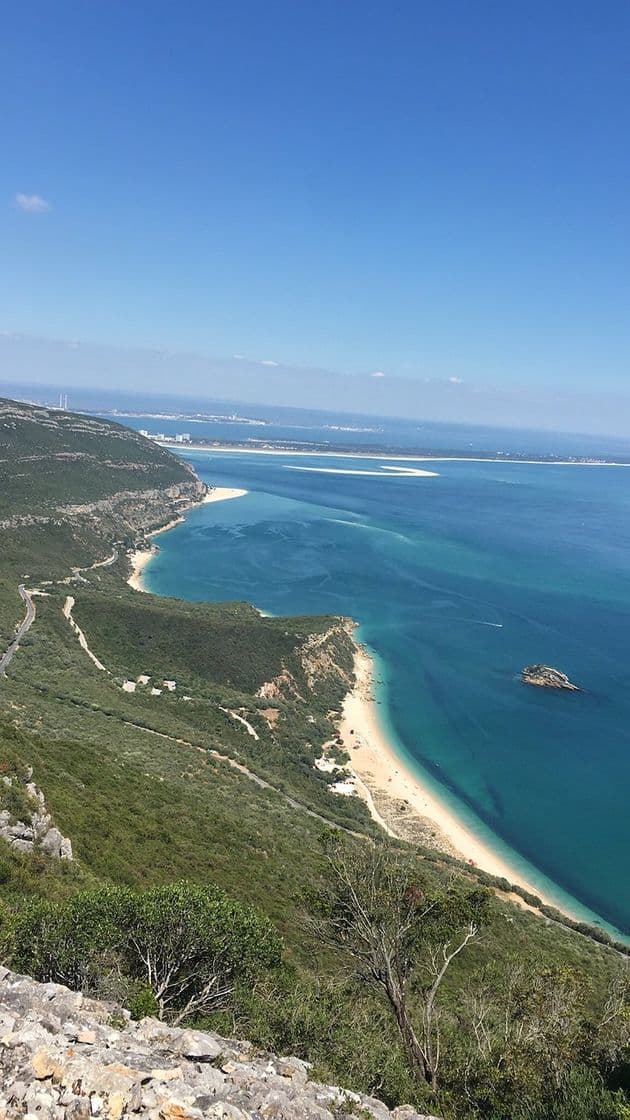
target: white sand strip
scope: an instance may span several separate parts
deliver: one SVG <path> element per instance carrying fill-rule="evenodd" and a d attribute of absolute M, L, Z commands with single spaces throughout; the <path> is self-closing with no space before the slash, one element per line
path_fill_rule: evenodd
<path fill-rule="evenodd" d="M 248 493 L 247 489 L 219 487 L 213 487 L 205 496 L 202 500 L 202 504 L 204 504 L 236 498 L 244 496 Z"/>
<path fill-rule="evenodd" d="M 436 472 L 419 469 L 389 466 L 383 466 L 381 470 L 364 470 L 356 469 L 316 467 L 285 464 L 285 469 L 297 471 L 343 475 L 367 476 L 384 478 L 409 477 L 438 477 Z"/>
<path fill-rule="evenodd" d="M 395 462 L 431 462 L 496 463 L 507 465 L 575 466 L 576 467 L 621 467 L 630 468 L 630 462 L 595 459 L 571 459 L 567 460 L 545 459 L 520 459 L 507 456 L 487 457 L 429 455 L 431 454 L 417 455 L 380 455 L 374 452 L 346 451 L 335 451 L 330 449 L 310 450 L 270 447 L 257 447 L 198 445 L 180 445 L 185 452 L 274 455 L 283 456 L 305 456 L 315 458 L 342 458 L 376 460 L 387 460 Z M 161 446 L 173 449 L 173 444 L 157 442 Z"/>

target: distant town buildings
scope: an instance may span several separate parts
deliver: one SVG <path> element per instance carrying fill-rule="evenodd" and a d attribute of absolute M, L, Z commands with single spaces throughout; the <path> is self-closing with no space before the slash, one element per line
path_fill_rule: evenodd
<path fill-rule="evenodd" d="M 191 442 L 191 433 L 178 433 L 174 435 L 161 432 L 157 433 L 152 433 L 145 429 L 139 429 L 139 434 L 154 441 L 181 444 L 186 444 Z"/>

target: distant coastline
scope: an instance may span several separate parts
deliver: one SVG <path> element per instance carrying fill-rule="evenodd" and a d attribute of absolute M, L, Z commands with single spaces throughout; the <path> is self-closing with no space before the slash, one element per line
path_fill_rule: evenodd
<path fill-rule="evenodd" d="M 466 424 L 420 419 L 271 406 L 221 401 L 206 409 L 201 401 L 196 407 L 171 408 L 103 406 L 86 410 L 102 416 L 111 416 L 155 440 L 190 448 L 269 452 L 279 450 L 295 453 L 383 456 L 422 459 L 426 457 L 443 461 L 512 461 L 534 463 L 630 465 L 630 442 L 620 435 L 594 434 L 558 430 L 523 428 L 512 425 L 473 423 Z M 142 420 L 152 422 L 153 431 L 146 431 L 138 426 Z M 194 434 L 185 431 L 187 424 L 196 426 Z"/>
<path fill-rule="evenodd" d="M 309 450 L 272 446 L 254 448 L 240 445 L 214 444 L 186 444 L 156 440 L 159 446 L 185 455 L 190 452 L 273 455 L 363 459 L 402 462 L 434 463 L 447 462 L 504 463 L 530 465 L 600 467 L 630 467 L 630 462 L 593 459 L 558 459 L 551 457 L 534 459 L 518 457 L 514 455 L 494 456 L 483 456 L 415 454 L 393 454 L 389 451 L 382 453 L 375 451 L 316 449 Z"/>

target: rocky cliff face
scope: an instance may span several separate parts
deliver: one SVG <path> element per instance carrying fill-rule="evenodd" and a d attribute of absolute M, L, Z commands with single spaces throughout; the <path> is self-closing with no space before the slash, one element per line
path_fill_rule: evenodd
<path fill-rule="evenodd" d="M 352 687 L 354 679 L 352 666 L 354 649 L 353 632 L 355 625 L 350 619 L 338 618 L 325 631 L 310 634 L 303 643 L 299 652 L 302 678 L 307 689 L 312 693 L 323 690 L 327 682 L 342 683 L 346 690 Z M 277 676 L 261 685 L 257 692 L 259 698 L 271 700 L 304 700 L 299 682 L 286 665 Z"/>
<path fill-rule="evenodd" d="M 251 1044 L 225 1039 L 213 1033 L 173 1028 L 152 1018 L 132 1023 L 127 1011 L 86 998 L 56 984 L 40 984 L 0 968 L 0 1117 L 5 1120 L 21 1117 L 29 1120 L 119 1120 L 125 1116 L 148 1117 L 152 1120 L 314 1120 L 367 1120 L 424 1120 L 408 1105 L 390 1111 L 380 1100 L 310 1080 L 308 1065 L 295 1057 L 281 1058 L 257 1051 Z"/>
<path fill-rule="evenodd" d="M 206 485 L 192 475 L 189 480 L 161 489 L 150 489 L 138 491 L 123 491 L 96 502 L 79 505 L 69 505 L 58 508 L 60 515 L 68 519 L 83 518 L 93 522 L 101 532 L 109 532 L 121 535 L 126 531 L 131 534 L 145 534 L 175 518 L 200 501 L 207 491 Z"/>
<path fill-rule="evenodd" d="M 79 521 L 87 522 L 104 535 L 140 534 L 149 532 L 179 515 L 202 499 L 208 488 L 193 475 L 189 480 L 160 489 L 128 490 L 115 493 L 108 497 L 90 503 L 59 505 L 49 515 L 41 515 L 25 512 L 0 520 L 0 530 L 15 530 L 22 526 L 41 524 L 57 524 L 66 521 L 74 525 Z"/>
<path fill-rule="evenodd" d="M 109 536 L 146 532 L 176 516 L 178 512 L 201 498 L 207 489 L 197 478 L 191 466 L 133 430 L 107 420 L 0 399 L 0 465 L 3 481 L 0 491 L 0 530 L 14 531 L 23 527 L 68 523 L 74 528 L 85 526 Z"/>

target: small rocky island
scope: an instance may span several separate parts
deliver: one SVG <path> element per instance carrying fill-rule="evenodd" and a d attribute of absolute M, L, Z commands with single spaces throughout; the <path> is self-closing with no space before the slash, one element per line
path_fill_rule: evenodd
<path fill-rule="evenodd" d="M 521 672 L 521 679 L 523 683 L 546 688 L 562 689 L 572 691 L 582 691 L 577 685 L 571 682 L 567 675 L 555 668 L 542 664 L 532 664 L 525 667 Z"/>

